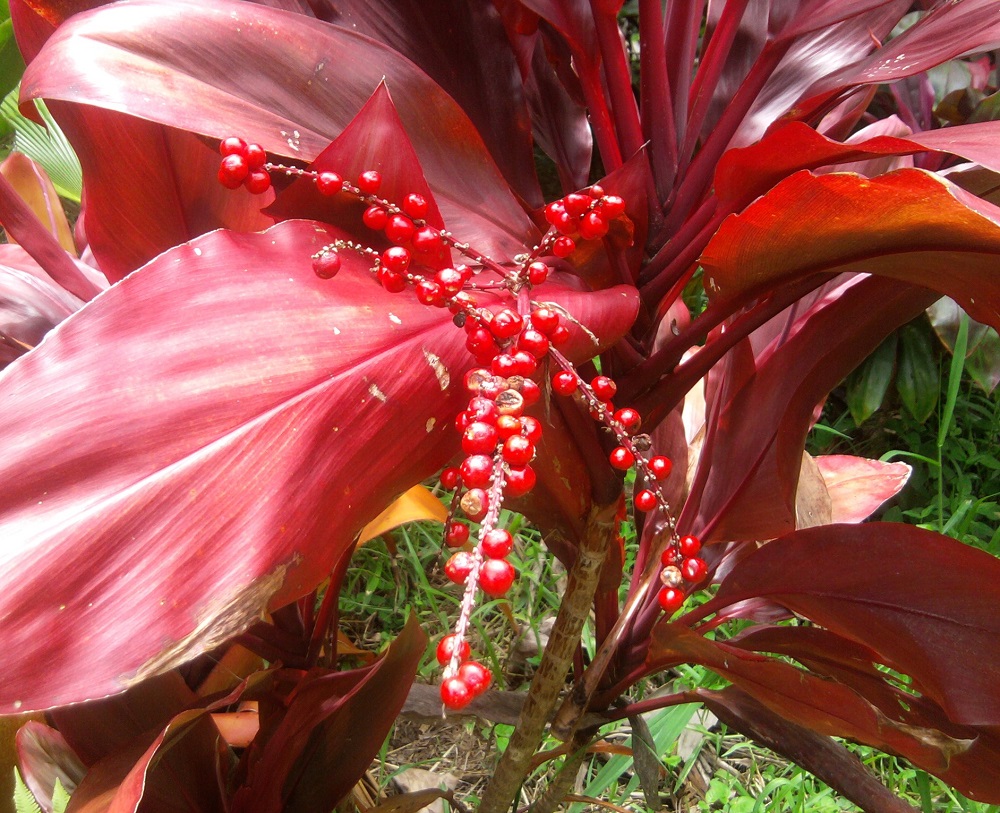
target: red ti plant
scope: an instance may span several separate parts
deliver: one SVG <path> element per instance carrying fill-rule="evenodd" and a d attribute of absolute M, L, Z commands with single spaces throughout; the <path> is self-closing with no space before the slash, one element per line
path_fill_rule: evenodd
<path fill-rule="evenodd" d="M 460 675 L 464 626 L 478 584 L 497 594 L 511 581 L 495 519 L 502 500 L 534 521 L 571 572 L 558 627 L 533 684 L 521 723 L 482 801 L 483 811 L 507 810 L 544 726 L 579 747 L 599 722 L 649 709 L 628 699 L 636 680 L 682 663 L 701 663 L 731 683 L 724 691 L 679 690 L 656 703 L 704 702 L 729 724 L 797 760 L 867 810 L 902 808 L 831 736 L 846 737 L 903 756 L 973 798 L 999 803 L 996 605 L 1000 567 L 992 557 L 925 530 L 859 521 L 901 486 L 898 472 L 855 460 L 811 461 L 804 439 L 826 394 L 891 332 L 947 293 L 978 321 L 1000 327 L 1000 211 L 991 199 L 1000 159 L 988 102 L 938 127 L 930 70 L 958 59 L 983 97 L 998 85 L 988 50 L 1000 43 L 1000 23 L 991 0 L 922 3 L 911 13 L 910 1 L 639 2 L 637 94 L 614 2 L 566 0 L 472 2 L 133 2 L 70 15 L 74 4 L 11 2 L 19 43 L 29 62 L 22 95 L 45 98 L 80 154 L 86 180 L 82 231 L 112 286 L 3 374 L 0 641 L 10 656 L 0 694 L 0 713 L 58 707 L 113 695 L 184 667 L 182 698 L 148 718 L 128 778 L 152 765 L 157 744 L 197 727 L 183 771 L 203 764 L 217 709 L 240 698 L 262 698 L 259 734 L 240 760 L 213 745 L 214 769 L 234 791 L 224 804 L 271 809 L 307 804 L 276 789 L 314 769 L 318 747 L 365 678 L 331 671 L 332 603 L 356 533 L 403 489 L 439 472 L 479 531 L 450 520 L 451 574 L 470 589 L 454 637 L 440 647 L 446 705 L 461 706 L 489 675 Z M 197 700 L 190 664 L 234 637 L 284 667 Z M 341 701 L 304 714 L 309 737 L 290 750 L 278 734 L 317 680 Z M 142 783 L 107 771 L 107 753 L 83 755 L 95 799 L 110 785 L 137 805 Z M 641 535 L 635 567 L 625 574 L 615 523 L 630 503 Z M 380 690 L 398 700 L 416 660 L 389 653 Z M 536 176 L 533 143 L 549 154 L 563 190 L 548 206 Z M 599 649 L 589 664 L 576 650 L 581 624 L 594 611 Z M 51 714 L 61 731 L 77 731 L 88 704 Z M 865 471 L 866 494 L 844 497 L 842 470 Z M 703 393 L 704 426 L 687 437 L 681 409 L 696 410 Z M 557 779 L 538 808 L 556 807 L 565 791 Z M 707 304 L 692 313 L 681 294 L 697 287 Z M 635 465 L 638 485 L 629 496 L 621 471 Z M 309 803 L 328 808 L 344 782 Z M 700 589 L 711 598 L 697 607 L 681 604 Z M 333 572 L 319 611 L 312 594 Z M 574 688 L 555 710 L 570 668 Z"/>

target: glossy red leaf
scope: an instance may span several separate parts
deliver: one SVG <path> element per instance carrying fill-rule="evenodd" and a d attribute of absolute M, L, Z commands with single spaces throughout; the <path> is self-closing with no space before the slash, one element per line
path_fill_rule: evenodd
<path fill-rule="evenodd" d="M 286 713 L 267 741 L 259 758 L 250 770 L 245 787 L 235 795 L 231 809 L 236 813 L 280 813 L 286 809 L 308 813 L 325 813 L 334 808 L 359 780 L 378 752 L 405 701 L 418 665 L 426 647 L 427 637 L 413 615 L 407 624 L 384 656 L 373 665 L 353 673 L 325 673 L 318 671 L 308 673 L 293 691 Z"/>
<path fill-rule="evenodd" d="M 204 4 L 187 0 L 167 3 L 141 0 L 137 3 L 112 5 L 79 15 L 60 27 L 31 65 L 22 85 L 22 97 L 66 100 L 118 111 L 218 139 L 238 133 L 276 154 L 310 162 L 346 126 L 384 78 L 449 228 L 494 256 L 513 256 L 533 227 L 495 165 L 475 127 L 458 105 L 410 61 L 383 45 L 354 32 L 299 15 L 232 0 Z"/>
<path fill-rule="evenodd" d="M 465 405 L 460 376 L 471 362 L 449 314 L 419 305 L 409 294 L 388 295 L 372 280 L 361 258 L 347 257 L 336 281 L 319 281 L 308 258 L 334 234 L 313 222 L 291 221 L 254 236 L 215 232 L 163 255 L 63 323 L 38 350 L 11 365 L 0 380 L 7 408 L 0 439 L 6 488 L 0 501 L 0 525 L 5 542 L 0 569 L 0 644 L 19 654 L 6 673 L 0 705 L 3 712 L 48 707 L 119 692 L 146 676 L 167 670 L 212 647 L 253 622 L 265 606 L 277 607 L 309 592 L 325 577 L 358 531 L 396 495 L 436 471 L 457 449 L 452 417 Z M 635 315 L 635 291 L 624 287 L 595 294 L 577 293 L 551 285 L 538 294 L 561 302 L 601 340 L 596 346 L 576 327 L 567 352 L 584 359 L 621 336 Z"/>
<path fill-rule="evenodd" d="M 990 555 L 938 534 L 901 524 L 875 523 L 863 525 L 833 525 L 798 531 L 766 545 L 736 565 L 706 610 L 713 610 L 747 598 L 762 596 L 840 635 L 877 651 L 886 664 L 912 677 L 924 693 L 944 709 L 950 719 L 959 724 L 993 726 L 1000 724 L 1000 700 L 993 688 L 1000 673 L 1000 656 L 995 645 L 1000 623 L 992 609 L 1000 598 L 1000 562 Z"/>
<path fill-rule="evenodd" d="M 931 174 L 914 168 L 871 179 L 849 174 L 814 175 L 802 171 L 783 180 L 766 195 L 724 222 L 701 257 L 710 298 L 735 306 L 779 285 L 817 273 L 864 272 L 881 275 L 951 295 L 977 320 L 995 326 L 1000 325 L 1000 276 L 996 272 L 1000 250 L 1000 209 Z"/>

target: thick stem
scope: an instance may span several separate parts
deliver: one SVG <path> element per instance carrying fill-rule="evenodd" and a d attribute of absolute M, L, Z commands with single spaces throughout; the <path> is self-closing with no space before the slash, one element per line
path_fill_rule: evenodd
<path fill-rule="evenodd" d="M 594 507 L 591 513 L 549 641 L 533 679 L 513 734 L 482 797 L 479 813 L 507 813 L 529 769 L 530 763 L 541 742 L 545 726 L 564 687 L 598 584 L 600 571 L 613 538 L 616 506 Z"/>
<path fill-rule="evenodd" d="M 569 751 L 556 775 L 549 783 L 544 792 L 529 808 L 530 813 L 550 813 L 562 809 L 565 797 L 570 793 L 579 770 L 587 754 L 587 746 L 591 739 L 589 730 L 585 733 L 578 730 L 571 739 Z"/>

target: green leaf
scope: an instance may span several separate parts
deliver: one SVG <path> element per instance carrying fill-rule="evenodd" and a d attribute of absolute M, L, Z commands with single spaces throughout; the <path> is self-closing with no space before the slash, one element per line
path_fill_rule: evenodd
<path fill-rule="evenodd" d="M 8 0 L 0 0 L 0 95 L 6 95 L 18 84 L 25 69 L 25 64 L 15 41 L 12 22 L 10 17 Z"/>
<path fill-rule="evenodd" d="M 14 768 L 15 783 L 14 800 L 15 813 L 41 813 L 41 809 L 33 795 L 24 782 L 18 770 Z"/>
<path fill-rule="evenodd" d="M 853 419 L 859 426 L 880 408 L 892 377 L 892 373 L 896 358 L 897 346 L 897 335 L 893 333 L 883 341 L 862 365 L 849 376 L 846 385 L 847 404 Z"/>
<path fill-rule="evenodd" d="M 910 324 L 902 327 L 899 332 L 900 339 L 899 358 L 896 386 L 905 407 L 919 423 L 924 423 L 933 412 L 938 400 L 939 388 L 938 368 L 932 344 L 926 331 L 915 325 Z"/>
<path fill-rule="evenodd" d="M 14 131 L 14 150 L 23 153 L 41 164 L 52 181 L 59 195 L 68 200 L 79 203 L 82 189 L 82 171 L 76 155 L 65 136 L 41 101 L 36 101 L 36 107 L 45 124 L 41 126 L 21 115 L 17 107 L 18 91 L 16 87 L 7 94 L 0 105 L 0 119 Z"/>
<path fill-rule="evenodd" d="M 70 800 L 70 794 L 63 786 L 58 776 L 56 778 L 52 796 L 53 813 L 65 813 Z"/>

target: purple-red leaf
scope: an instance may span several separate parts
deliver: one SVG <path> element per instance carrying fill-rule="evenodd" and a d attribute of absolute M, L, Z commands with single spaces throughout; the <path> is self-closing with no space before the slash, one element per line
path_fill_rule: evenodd
<path fill-rule="evenodd" d="M 909 465 L 899 462 L 886 462 L 848 455 L 825 455 L 814 458 L 828 490 L 832 505 L 832 521 L 836 523 L 855 523 L 864 521 L 885 502 L 898 494 L 905 485 L 912 471 Z"/>
<path fill-rule="evenodd" d="M 219 0 L 210 4 L 182 0 L 168 3 L 140 0 L 136 3 L 117 4 L 79 15 L 60 27 L 30 66 L 22 87 L 23 97 L 66 100 L 118 111 L 215 138 L 239 135 L 261 144 L 269 152 L 305 161 L 312 161 L 344 128 L 383 80 L 388 85 L 448 227 L 493 256 L 512 256 L 533 230 L 526 214 L 506 184 L 473 125 L 459 106 L 420 69 L 388 47 L 348 30 L 299 15 L 232 0 Z"/>
<path fill-rule="evenodd" d="M 358 533 L 393 497 L 432 473 L 458 448 L 452 420 L 467 398 L 460 381 L 471 360 L 447 312 L 418 305 L 411 294 L 388 295 L 371 278 L 364 260 L 349 254 L 336 281 L 318 280 L 309 257 L 335 234 L 313 222 L 289 221 L 260 234 L 212 233 L 163 255 L 63 323 L 38 350 L 12 364 L 0 379 L 0 395 L 7 405 L 0 437 L 5 488 L 0 499 L 0 647 L 19 653 L 5 674 L 0 700 L 4 712 L 48 707 L 111 694 L 208 650 L 253 622 L 264 607 L 279 606 L 307 593 L 325 578 Z M 621 336 L 635 316 L 635 290 L 622 287 L 590 295 L 552 286 L 538 290 L 539 299 L 556 299 L 601 340 L 594 346 L 576 326 L 566 352 L 587 358 Z"/>
<path fill-rule="evenodd" d="M 958 724 L 992 726 L 1000 725 L 1000 699 L 994 689 L 1000 677 L 1000 655 L 994 645 L 1000 626 L 993 609 L 1000 600 L 1000 562 L 990 555 L 938 534 L 901 524 L 875 523 L 864 525 L 834 525 L 798 531 L 767 544 L 735 566 L 706 610 L 714 610 L 751 597 L 764 597 L 848 639 L 875 650 L 887 665 L 913 678 L 920 690 L 944 709 L 950 719 Z"/>

